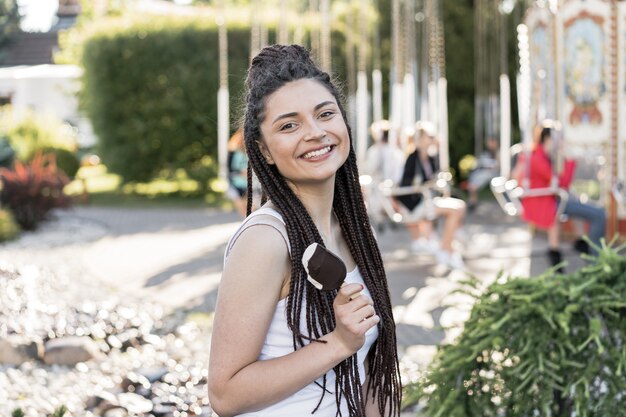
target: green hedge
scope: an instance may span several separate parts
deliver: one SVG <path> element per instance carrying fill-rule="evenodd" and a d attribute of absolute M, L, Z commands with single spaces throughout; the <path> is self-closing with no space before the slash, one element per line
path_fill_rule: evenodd
<path fill-rule="evenodd" d="M 475 304 L 462 333 L 454 343 L 441 347 L 423 380 L 407 389 L 409 399 L 420 400 L 426 404 L 425 415 L 446 417 L 493 416 L 513 417 L 532 416 L 625 416 L 626 405 L 626 260 L 621 249 L 604 249 L 596 261 L 569 275 L 555 275 L 552 270 L 536 278 L 518 278 L 492 284 L 486 291 L 477 296 L 476 282 L 470 283 L 470 293 L 474 294 Z"/>
<path fill-rule="evenodd" d="M 93 34 L 85 43 L 82 61 L 85 69 L 82 102 L 99 139 L 99 152 L 104 162 L 111 171 L 119 174 L 127 181 L 147 181 L 167 171 L 171 172 L 183 168 L 192 178 L 194 172 L 205 171 L 204 177 L 216 174 L 215 162 L 217 147 L 217 92 L 219 85 L 219 70 L 217 28 L 214 22 L 197 18 L 174 18 L 153 17 L 134 21 L 129 24 L 124 20 L 109 24 L 104 29 Z M 229 31 L 229 84 L 232 108 L 237 108 L 244 76 L 248 61 L 248 29 L 231 27 Z"/>
<path fill-rule="evenodd" d="M 219 86 L 219 61 L 217 28 L 214 19 L 206 17 L 182 18 L 152 16 L 148 18 L 127 17 L 120 19 L 110 19 L 98 29 L 90 32 L 82 47 L 82 64 L 85 68 L 81 101 L 99 139 L 99 153 L 109 170 L 122 176 L 125 182 L 144 181 L 183 169 L 189 177 L 198 180 L 202 186 L 217 173 L 217 93 Z M 242 91 L 249 58 L 250 29 L 246 24 L 230 22 L 228 29 L 229 59 L 229 89 L 231 109 L 231 121 L 233 125 L 241 118 L 242 104 Z M 341 42 L 337 42 L 334 53 L 338 57 L 333 66 L 343 72 L 344 62 Z M 274 31 L 270 30 L 270 43 L 275 37 Z M 344 38 L 340 33 L 334 39 L 340 41 Z"/>

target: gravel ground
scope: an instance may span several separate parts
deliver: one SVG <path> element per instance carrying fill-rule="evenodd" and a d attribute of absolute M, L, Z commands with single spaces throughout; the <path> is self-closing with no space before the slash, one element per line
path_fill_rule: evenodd
<path fill-rule="evenodd" d="M 7 416 L 16 408 L 21 408 L 27 416 L 45 416 L 62 404 L 68 408 L 67 416 L 86 416 L 103 415 L 107 417 L 131 415 L 178 416 L 210 415 L 206 391 L 209 327 L 208 320 L 186 321 L 182 315 L 165 317 L 161 307 L 123 294 L 93 279 L 75 255 L 78 247 L 105 235 L 106 231 L 102 225 L 72 216 L 61 216 L 42 227 L 37 233 L 26 233 L 18 240 L 0 246 L 0 340 L 15 334 L 39 343 L 71 336 L 87 336 L 96 342 L 102 354 L 101 358 L 78 363 L 73 366 L 47 365 L 40 360 L 28 361 L 19 366 L 0 365 L 0 416 Z"/>

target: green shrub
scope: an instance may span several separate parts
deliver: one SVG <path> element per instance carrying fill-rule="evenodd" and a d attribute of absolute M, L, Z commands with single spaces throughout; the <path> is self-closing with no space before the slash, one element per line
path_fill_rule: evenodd
<path fill-rule="evenodd" d="M 504 283 L 496 282 L 480 295 L 475 295 L 475 304 L 462 333 L 455 343 L 441 347 L 422 381 L 407 389 L 408 396 L 426 403 L 425 415 L 450 417 L 487 416 L 519 417 L 524 416 L 626 416 L 626 325 L 626 258 L 616 249 L 604 248 L 595 262 L 570 275 L 557 275 L 552 270 L 539 277 L 526 279 L 513 278 Z M 477 281 L 469 282 L 469 293 L 476 294 Z"/>
<path fill-rule="evenodd" d="M 67 177 L 57 169 L 53 154 L 37 154 L 28 165 L 17 160 L 13 169 L 0 168 L 0 178 L 2 182 L 2 188 L 0 194 L 0 203 L 11 210 L 15 219 L 24 230 L 34 230 L 41 221 L 45 220 L 52 209 L 68 207 L 70 202 L 69 198 L 62 191 L 69 181 Z"/>
<path fill-rule="evenodd" d="M 67 124 L 58 119 L 51 116 L 45 116 L 37 114 L 31 111 L 27 111 L 22 117 L 16 117 L 10 106 L 6 106 L 0 109 L 0 135 L 6 138 L 15 152 L 17 159 L 24 161 L 29 161 L 39 152 L 46 148 L 64 149 L 71 152 L 76 151 L 76 140 L 75 135 L 71 127 Z"/>
<path fill-rule="evenodd" d="M 63 148 L 45 147 L 40 151 L 44 154 L 53 154 L 56 162 L 57 167 L 62 171 L 70 178 L 74 178 L 77 172 L 80 167 L 80 162 L 76 153 Z"/>
<path fill-rule="evenodd" d="M 17 237 L 20 233 L 20 229 L 13 216 L 10 210 L 0 209 L 0 242 L 8 241 L 13 239 Z"/>

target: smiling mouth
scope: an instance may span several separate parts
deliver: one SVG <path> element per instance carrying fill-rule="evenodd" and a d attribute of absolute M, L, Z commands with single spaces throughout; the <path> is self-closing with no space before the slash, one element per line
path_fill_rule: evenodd
<path fill-rule="evenodd" d="M 330 145 L 326 147 L 318 150 L 309 152 L 303 155 L 302 158 L 306 159 L 310 159 L 319 156 L 323 155 L 331 151 L 334 147 L 334 145 Z"/>

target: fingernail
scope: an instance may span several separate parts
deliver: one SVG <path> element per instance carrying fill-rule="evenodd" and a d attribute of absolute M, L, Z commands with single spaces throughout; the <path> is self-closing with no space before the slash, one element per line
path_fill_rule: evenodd
<path fill-rule="evenodd" d="M 364 289 L 364 285 L 362 284 L 360 284 L 362 291 Z"/>

